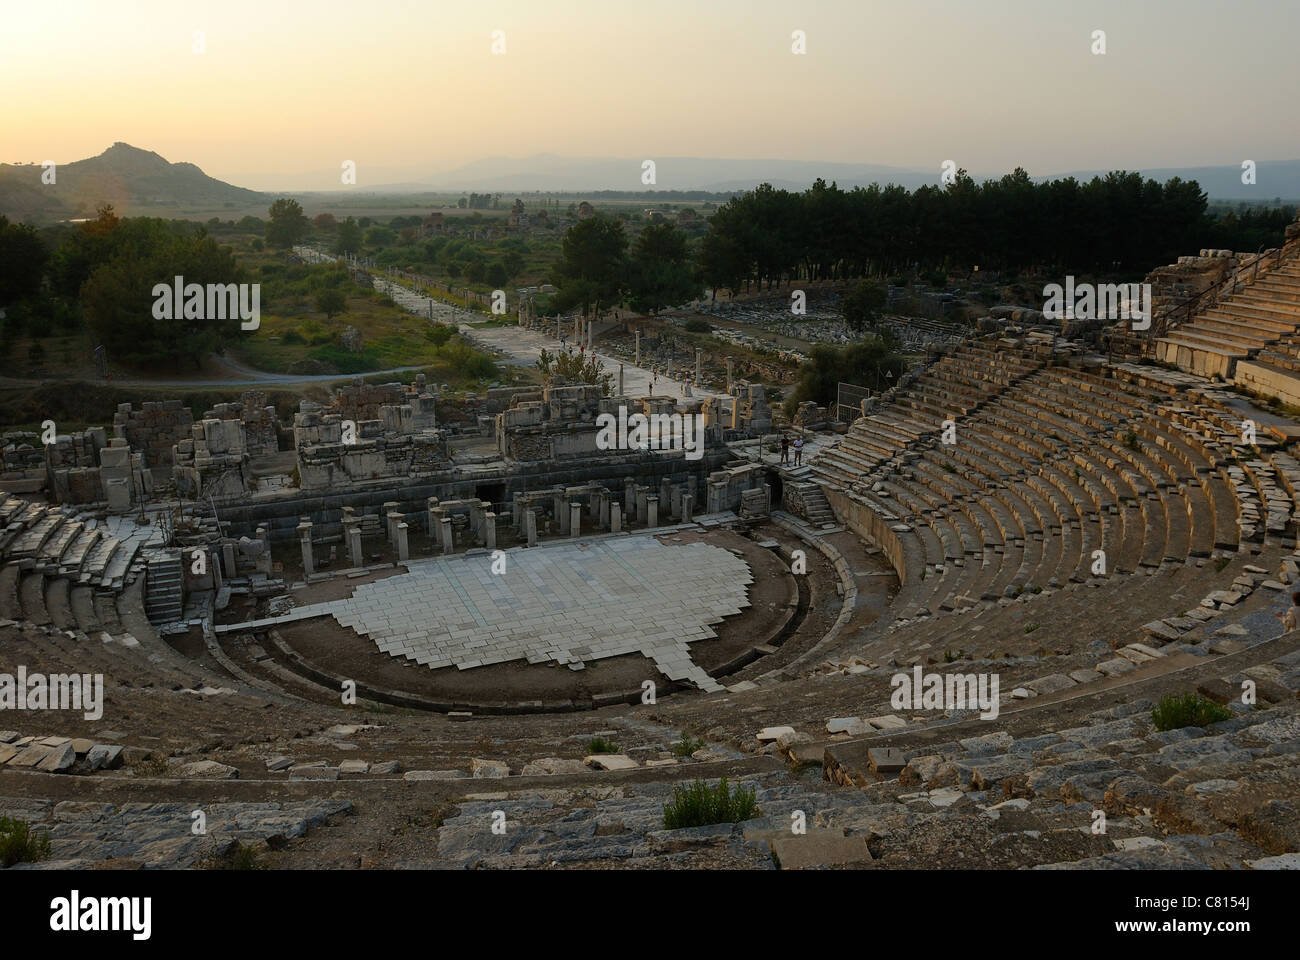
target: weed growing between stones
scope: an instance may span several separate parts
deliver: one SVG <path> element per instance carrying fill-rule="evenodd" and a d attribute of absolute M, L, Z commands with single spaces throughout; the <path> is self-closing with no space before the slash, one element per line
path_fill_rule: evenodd
<path fill-rule="evenodd" d="M 696 780 L 688 787 L 675 786 L 672 800 L 664 806 L 664 829 L 676 829 L 725 823 L 738 823 L 753 818 L 757 813 L 755 790 L 737 787 L 733 795 L 727 779 L 723 776 L 715 788 L 710 789 L 703 780 Z"/>
<path fill-rule="evenodd" d="M 1160 732 L 1192 726 L 1203 727 L 1209 724 L 1231 718 L 1232 714 L 1229 709 L 1202 696 L 1192 693 L 1173 695 L 1162 698 L 1152 712 L 1152 722 Z"/>
<path fill-rule="evenodd" d="M 616 744 L 600 736 L 592 738 L 588 745 L 588 752 L 591 754 L 618 754 L 622 749 Z"/>
<path fill-rule="evenodd" d="M 672 751 L 674 755 L 680 758 L 688 757 L 705 746 L 705 741 L 701 739 L 694 739 L 687 732 L 683 732 L 681 740 L 672 746 Z"/>
<path fill-rule="evenodd" d="M 200 861 L 200 866 L 205 869 L 214 870 L 265 870 L 270 866 L 262 859 L 259 851 L 255 846 L 237 841 L 223 852 L 215 851 Z"/>
<path fill-rule="evenodd" d="M 34 863 L 49 858 L 51 843 L 48 834 L 44 833 L 33 834 L 27 822 L 0 817 L 0 863 L 6 868 L 22 862 Z"/>

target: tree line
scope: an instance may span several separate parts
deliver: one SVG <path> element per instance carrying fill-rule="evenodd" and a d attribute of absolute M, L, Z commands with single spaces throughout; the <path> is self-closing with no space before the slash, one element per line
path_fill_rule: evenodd
<path fill-rule="evenodd" d="M 794 280 L 827 280 L 902 274 L 913 270 L 996 271 L 1019 273 L 1094 273 L 1138 275 L 1209 245 L 1253 251 L 1261 242 L 1279 243 L 1293 210 L 1251 211 L 1222 218 L 1207 215 L 1207 198 L 1197 182 L 1173 178 L 1163 183 L 1121 170 L 1082 183 L 1072 177 L 1035 183 L 1022 168 L 979 185 L 962 169 L 948 185 L 922 187 L 910 192 L 896 185 L 842 189 L 821 179 L 801 193 L 764 185 L 728 201 L 713 215 L 698 257 L 704 281 L 712 287 L 736 291 L 750 284 L 777 284 Z"/>

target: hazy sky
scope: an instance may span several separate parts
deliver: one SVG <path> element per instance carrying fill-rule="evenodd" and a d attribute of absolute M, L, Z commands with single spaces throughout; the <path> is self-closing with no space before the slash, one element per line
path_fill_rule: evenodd
<path fill-rule="evenodd" d="M 362 183 L 433 174 L 481 157 L 530 155 L 754 157 L 935 167 L 949 157 L 970 170 L 997 174 L 1022 164 L 1034 175 L 1081 169 L 1189 166 L 1300 158 L 1295 66 L 1300 5 L 1292 0 L 820 0 L 471 0 L 317 0 L 308 4 L 283 0 L 48 0 L 42 3 L 1 0 L 0 35 L 0 162 L 65 162 L 97 154 L 118 140 L 197 164 L 213 176 L 260 190 L 337 184 L 340 162 L 355 160 Z M 791 54 L 793 30 L 806 32 L 807 55 Z M 1095 29 L 1106 30 L 1106 55 L 1090 52 Z M 493 30 L 505 31 L 506 54 L 492 55 Z M 193 53 L 195 31 L 203 31 L 205 53 Z"/>

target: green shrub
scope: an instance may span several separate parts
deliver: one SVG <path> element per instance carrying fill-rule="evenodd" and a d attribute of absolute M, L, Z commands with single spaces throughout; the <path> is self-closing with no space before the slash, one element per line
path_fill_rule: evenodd
<path fill-rule="evenodd" d="M 672 800 L 664 805 L 664 829 L 678 829 L 724 823 L 738 823 L 753 818 L 757 813 L 754 788 L 744 789 L 739 787 L 732 793 L 727 780 L 724 776 L 712 790 L 701 780 L 697 780 L 687 787 L 675 786 Z"/>
<path fill-rule="evenodd" d="M 237 841 L 224 855 L 214 851 L 200 861 L 200 868 L 214 870 L 263 870 L 268 869 L 268 865 L 263 861 L 257 848 L 252 845 L 247 845 Z"/>
<path fill-rule="evenodd" d="M 704 334 L 711 332 L 711 326 L 707 321 L 701 318 L 690 318 L 684 322 L 683 327 L 687 332 Z"/>
<path fill-rule="evenodd" d="M 291 328 L 284 333 L 281 337 L 281 343 L 286 344 L 305 344 L 307 341 L 300 332 L 295 328 Z"/>
<path fill-rule="evenodd" d="M 588 745 L 588 752 L 591 754 L 618 754 L 622 749 L 616 744 L 598 735 L 590 741 Z"/>
<path fill-rule="evenodd" d="M 694 739 L 687 732 L 683 732 L 680 741 L 673 745 L 672 750 L 675 756 L 683 758 L 688 757 L 705 746 L 705 741 L 701 739 Z"/>
<path fill-rule="evenodd" d="M 1152 711 L 1152 721 L 1158 731 L 1166 731 L 1190 726 L 1203 727 L 1209 724 L 1231 718 L 1232 714 L 1228 708 L 1195 693 L 1180 694 L 1163 697 Z"/>
<path fill-rule="evenodd" d="M 0 864 L 7 868 L 22 862 L 34 863 L 48 858 L 50 854 L 50 839 L 47 833 L 31 834 L 29 823 L 0 817 Z"/>

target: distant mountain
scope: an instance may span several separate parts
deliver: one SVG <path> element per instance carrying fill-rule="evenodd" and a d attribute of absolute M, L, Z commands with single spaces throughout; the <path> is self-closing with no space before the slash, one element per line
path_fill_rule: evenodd
<path fill-rule="evenodd" d="M 642 160 L 631 158 L 564 157 L 549 153 L 520 158 L 490 157 L 424 178 L 373 187 L 376 192 L 441 191 L 549 191 L 564 192 L 668 190 L 744 191 L 764 182 L 788 189 L 804 190 L 819 177 L 845 188 L 893 183 L 911 189 L 939 182 L 940 169 L 903 168 L 876 164 L 750 159 L 718 159 L 679 157 L 655 158 L 656 184 L 647 186 L 641 182 Z M 1258 161 L 1254 186 L 1241 183 L 1241 163 L 1183 168 L 1154 168 L 1141 170 L 1144 176 L 1162 181 L 1178 176 L 1185 180 L 1196 179 L 1212 199 L 1245 200 L 1300 199 L 1300 161 Z M 1072 176 L 1085 181 L 1110 170 L 1089 170 L 1034 176 L 1037 181 Z M 971 171 L 977 181 L 999 178 L 1010 170 L 993 173 Z"/>
<path fill-rule="evenodd" d="M 0 211 L 13 219 L 46 220 L 93 216 L 97 207 L 110 202 L 119 215 L 129 215 L 141 207 L 177 207 L 178 216 L 185 205 L 226 203 L 243 204 L 262 202 L 264 195 L 208 177 L 197 165 L 184 162 L 171 163 L 156 153 L 118 142 L 98 156 L 56 166 L 54 184 L 42 184 L 43 167 L 37 164 L 20 165 L 0 164 Z"/>

